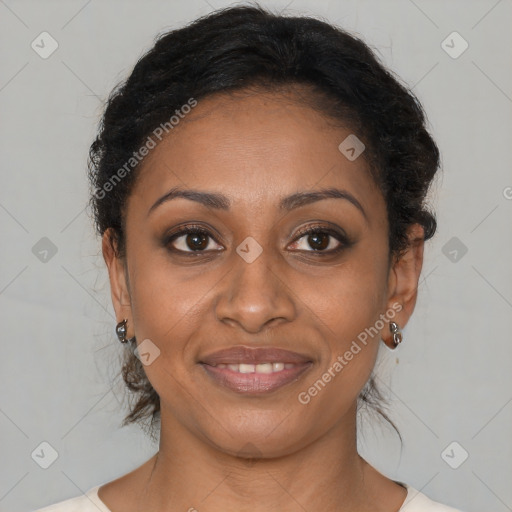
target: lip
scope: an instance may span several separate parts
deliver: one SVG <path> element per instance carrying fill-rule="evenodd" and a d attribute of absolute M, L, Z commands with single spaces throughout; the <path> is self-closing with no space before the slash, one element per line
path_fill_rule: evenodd
<path fill-rule="evenodd" d="M 252 348 L 240 345 L 220 350 L 201 358 L 200 363 L 206 364 L 212 366 L 219 364 L 254 364 L 280 362 L 301 365 L 312 361 L 310 357 L 294 352 L 282 349 L 272 347 Z"/>
<path fill-rule="evenodd" d="M 240 373 L 227 368 L 221 368 L 204 363 L 201 363 L 207 374 L 217 383 L 235 392 L 243 394 L 262 394 L 271 392 L 301 378 L 313 364 L 311 361 L 296 364 L 291 368 L 286 368 L 280 371 L 268 374 L 262 373 Z"/>
<path fill-rule="evenodd" d="M 232 346 L 202 357 L 199 362 L 209 376 L 218 384 L 238 393 L 249 394 L 256 394 L 269 393 L 301 378 L 313 364 L 312 358 L 306 355 L 275 347 L 247 347 L 242 345 Z M 277 363 L 294 364 L 292 368 L 285 368 L 280 371 L 269 373 L 242 373 L 226 368 L 220 368 L 216 365 L 225 364 L 261 364 L 264 363 Z"/>

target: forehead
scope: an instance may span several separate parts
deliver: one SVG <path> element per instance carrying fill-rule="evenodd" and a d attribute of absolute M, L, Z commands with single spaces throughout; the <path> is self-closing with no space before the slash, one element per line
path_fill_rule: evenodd
<path fill-rule="evenodd" d="M 147 206 L 175 185 L 220 192 L 232 198 L 233 205 L 257 206 L 290 193 L 334 186 L 349 189 L 360 197 L 361 202 L 369 205 L 380 195 L 369 173 L 363 155 L 351 162 L 337 147 L 352 133 L 350 128 L 334 124 L 332 120 L 306 104 L 296 94 L 268 92 L 246 93 L 237 94 L 217 94 L 198 101 L 198 105 L 179 122 L 145 159 L 136 185 L 137 197 L 145 200 Z"/>

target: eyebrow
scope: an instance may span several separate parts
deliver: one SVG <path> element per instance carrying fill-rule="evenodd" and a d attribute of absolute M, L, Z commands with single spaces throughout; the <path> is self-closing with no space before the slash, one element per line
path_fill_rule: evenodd
<path fill-rule="evenodd" d="M 364 218 L 368 221 L 367 215 L 361 204 L 352 194 L 345 190 L 331 187 L 309 192 L 301 192 L 295 193 L 282 199 L 278 205 L 280 210 L 288 211 L 325 199 L 341 199 L 349 201 L 352 204 L 363 214 Z M 148 216 L 158 207 L 162 204 L 177 198 L 184 198 L 201 204 L 207 207 L 222 210 L 229 210 L 231 203 L 230 199 L 226 196 L 220 193 L 207 192 L 191 189 L 183 189 L 179 187 L 174 187 L 152 205 L 148 212 Z"/>

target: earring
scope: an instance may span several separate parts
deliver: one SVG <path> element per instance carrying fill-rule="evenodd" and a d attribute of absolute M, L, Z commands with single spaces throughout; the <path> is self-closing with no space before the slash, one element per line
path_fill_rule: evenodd
<path fill-rule="evenodd" d="M 393 335 L 394 348 L 395 348 L 402 342 L 403 336 L 402 338 L 402 333 L 397 323 L 391 321 L 389 324 L 390 331 Z"/>
<path fill-rule="evenodd" d="M 135 335 L 131 338 L 127 339 L 126 336 L 127 330 L 126 326 L 127 322 L 127 319 L 124 319 L 116 325 L 116 334 L 118 338 L 121 343 L 126 343 L 135 341 Z"/>

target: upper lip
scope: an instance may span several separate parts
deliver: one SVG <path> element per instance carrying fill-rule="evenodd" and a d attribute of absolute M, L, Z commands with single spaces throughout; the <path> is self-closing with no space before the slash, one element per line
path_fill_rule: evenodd
<path fill-rule="evenodd" d="M 219 364 L 257 364 L 278 362 L 300 364 L 311 362 L 311 358 L 301 354 L 283 349 L 270 347 L 266 348 L 253 348 L 242 346 L 235 346 L 229 348 L 223 349 L 203 357 L 200 362 L 213 366 Z"/>

